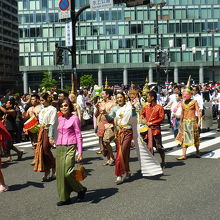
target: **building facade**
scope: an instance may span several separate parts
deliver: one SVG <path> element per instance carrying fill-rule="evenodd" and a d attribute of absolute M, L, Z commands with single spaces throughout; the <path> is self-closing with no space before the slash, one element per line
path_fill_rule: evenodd
<path fill-rule="evenodd" d="M 161 6 L 151 5 L 154 7 L 141 6 L 128 8 L 123 5 L 115 5 L 115 8 L 96 11 L 88 9 L 81 14 L 76 27 L 77 39 L 77 71 L 79 75 L 84 74 L 93 74 L 96 80 L 102 83 L 107 75 L 110 83 L 121 83 L 128 84 L 131 82 L 142 84 L 147 75 L 151 81 L 185 81 L 190 73 L 196 82 L 202 82 L 205 80 L 220 80 L 220 72 L 218 68 L 220 64 L 219 54 L 220 40 L 220 0 L 166 0 L 166 5 L 162 7 Z M 70 79 L 71 65 L 66 65 L 61 68 L 54 65 L 55 53 L 55 44 L 57 43 L 61 46 L 65 46 L 65 23 L 68 21 L 60 21 L 58 14 L 59 10 L 58 6 L 59 0 L 18 0 L 19 13 L 20 55 L 20 71 L 24 74 L 28 73 L 28 80 L 30 87 L 37 87 L 44 71 L 52 71 L 55 78 L 59 77 L 61 69 L 63 69 L 66 83 L 69 83 Z M 166 52 L 165 62 L 160 67 L 156 64 L 158 51 Z M 77 9 L 89 3 L 88 0 L 75 1 Z M 154 3 L 159 3 L 159 1 L 154 1 Z"/>
<path fill-rule="evenodd" d="M 20 90 L 19 81 L 19 58 L 18 35 L 18 19 L 17 0 L 0 0 L 0 93 L 4 93 L 6 89 L 10 89 L 16 91 Z"/>

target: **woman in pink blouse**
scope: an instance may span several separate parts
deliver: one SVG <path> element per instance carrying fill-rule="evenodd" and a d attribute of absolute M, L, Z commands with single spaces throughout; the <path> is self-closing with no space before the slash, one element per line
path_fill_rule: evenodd
<path fill-rule="evenodd" d="M 81 200 L 84 198 L 87 188 L 83 187 L 79 182 L 75 180 L 74 173 L 75 160 L 77 149 L 78 151 L 77 162 L 80 162 L 82 159 L 82 137 L 80 127 L 80 122 L 78 117 L 71 113 L 74 111 L 73 106 L 69 100 L 70 99 L 65 99 L 60 102 L 59 108 L 63 115 L 57 120 L 59 121 L 58 128 L 58 138 L 56 142 L 56 170 L 57 188 L 60 201 L 56 204 L 59 206 L 71 204 L 70 194 L 73 190 L 78 193 L 77 199 Z"/>

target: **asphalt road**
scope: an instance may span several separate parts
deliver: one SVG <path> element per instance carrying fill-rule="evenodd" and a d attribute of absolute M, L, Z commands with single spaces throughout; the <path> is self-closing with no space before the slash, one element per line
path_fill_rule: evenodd
<path fill-rule="evenodd" d="M 139 167 L 135 150 L 131 150 L 131 161 L 130 165 L 133 175 L 129 181 L 119 185 L 115 185 L 114 167 L 106 167 L 102 166 L 104 161 L 102 156 L 97 155 L 90 148 L 86 148 L 84 154 L 84 164 L 88 172 L 88 176 L 82 183 L 88 188 L 88 192 L 83 202 L 74 203 L 67 206 L 57 207 L 56 203 L 58 200 L 56 189 L 56 181 L 45 183 L 41 182 L 42 173 L 37 173 L 33 172 L 33 167 L 29 165 L 33 158 L 33 150 L 30 148 L 24 148 L 25 153 L 22 161 L 2 164 L 6 182 L 10 186 L 10 191 L 0 194 L 0 220 L 53 219 L 97 219 L 104 220 L 117 219 L 121 220 L 126 219 L 136 219 L 163 220 L 168 219 L 181 220 L 185 219 L 196 220 L 198 219 L 203 220 L 211 219 L 216 220 L 220 219 L 220 210 L 219 206 L 220 202 L 220 159 L 202 159 L 195 158 L 193 154 L 184 162 L 176 161 L 175 156 L 166 156 L 167 166 L 162 177 L 158 178 L 144 178 L 138 173 Z M 211 150 L 220 148 L 218 143 L 202 150 L 203 154 Z M 220 135 L 213 129 L 214 134 L 213 138 Z M 72 200 L 74 201 L 76 194 L 72 192 Z"/>

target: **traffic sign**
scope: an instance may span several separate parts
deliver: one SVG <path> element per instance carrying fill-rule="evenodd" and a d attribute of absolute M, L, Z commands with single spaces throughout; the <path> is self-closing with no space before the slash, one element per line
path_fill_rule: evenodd
<path fill-rule="evenodd" d="M 60 10 L 65 11 L 69 9 L 70 4 L 69 0 L 60 0 L 59 5 Z"/>

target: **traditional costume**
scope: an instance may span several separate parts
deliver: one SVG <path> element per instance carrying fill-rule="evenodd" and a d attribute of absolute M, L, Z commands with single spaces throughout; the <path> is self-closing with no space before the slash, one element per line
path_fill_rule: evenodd
<path fill-rule="evenodd" d="M 198 148 L 200 144 L 199 131 L 198 121 L 200 124 L 200 117 L 201 117 L 198 104 L 196 100 L 192 100 L 191 98 L 190 81 L 190 77 L 189 79 L 186 88 L 183 93 L 183 99 L 186 99 L 182 103 L 181 123 L 178 135 L 177 134 L 176 140 L 182 147 L 183 148 L 187 148 L 188 146 L 192 146 L 194 145 L 197 149 L 197 156 L 199 156 L 199 152 Z M 186 155 L 180 156 L 182 157 L 176 158 L 179 160 L 186 159 Z M 186 149 L 183 151 L 186 152 Z M 198 117 L 196 115 L 197 113 Z"/>
<path fill-rule="evenodd" d="M 163 122 L 164 118 L 164 109 L 161 105 L 154 103 L 156 104 L 150 104 L 146 105 L 142 111 L 142 117 L 144 117 L 146 119 L 146 123 L 150 122 L 150 126 L 148 128 L 147 133 L 144 138 L 144 139 L 147 143 L 148 148 L 151 153 L 153 154 L 153 145 L 161 155 L 161 153 L 164 153 L 164 149 L 162 145 L 162 141 L 161 130 L 160 124 Z"/>
<path fill-rule="evenodd" d="M 135 109 L 132 109 L 130 102 L 128 102 L 122 107 L 118 105 L 114 107 L 113 108 L 110 114 L 106 116 L 107 120 L 115 118 L 115 126 L 116 124 L 118 130 L 117 137 L 118 141 L 117 148 L 116 160 L 115 169 L 115 175 L 117 176 L 121 176 L 126 173 L 127 175 L 130 171 L 129 163 L 130 153 L 130 147 L 132 139 L 132 124 L 131 126 L 132 120 L 132 116 L 136 115 Z"/>
<path fill-rule="evenodd" d="M 57 112 L 56 108 L 50 105 L 46 107 L 45 107 L 40 111 L 39 116 L 39 120 L 40 128 L 38 136 L 38 141 L 35 153 L 35 160 L 34 171 L 42 172 L 46 172 L 50 171 L 51 167 L 53 170 L 55 167 L 55 160 L 51 151 L 52 146 L 49 142 L 49 137 L 51 137 L 54 139 L 56 139 L 57 116 Z"/>
<path fill-rule="evenodd" d="M 58 126 L 58 138 L 56 142 L 56 169 L 57 189 L 60 201 L 67 201 L 70 197 L 71 191 L 79 192 L 85 189 L 79 182 L 75 180 L 74 172 L 75 162 L 75 157 L 78 148 L 78 154 L 82 155 L 82 137 L 80 127 L 80 122 L 77 116 L 73 114 L 66 118 L 62 116 L 58 118 L 59 123 Z"/>

